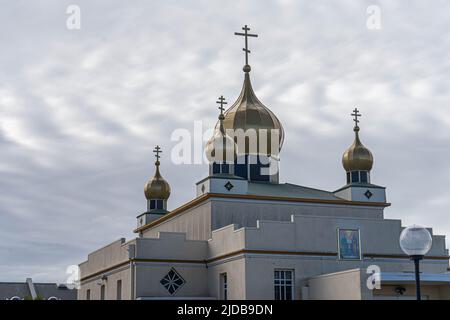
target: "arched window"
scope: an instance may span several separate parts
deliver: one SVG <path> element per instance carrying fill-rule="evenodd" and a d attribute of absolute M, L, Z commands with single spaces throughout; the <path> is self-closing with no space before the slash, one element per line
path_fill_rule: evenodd
<path fill-rule="evenodd" d="M 17 296 L 14 296 L 9 299 L 10 300 L 23 300 L 23 299 Z"/>
<path fill-rule="evenodd" d="M 60 300 L 60 299 L 54 296 L 52 296 L 47 299 L 48 300 Z"/>

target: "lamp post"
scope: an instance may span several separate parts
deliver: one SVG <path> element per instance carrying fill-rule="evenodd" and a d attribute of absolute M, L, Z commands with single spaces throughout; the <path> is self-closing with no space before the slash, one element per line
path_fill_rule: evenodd
<path fill-rule="evenodd" d="M 420 273 L 419 262 L 430 249 L 432 245 L 432 237 L 429 231 L 425 228 L 417 225 L 413 225 L 404 229 L 401 233 L 399 241 L 400 246 L 404 253 L 408 255 L 410 259 L 414 261 L 415 268 L 416 294 L 417 300 L 421 300 L 420 283 Z"/>

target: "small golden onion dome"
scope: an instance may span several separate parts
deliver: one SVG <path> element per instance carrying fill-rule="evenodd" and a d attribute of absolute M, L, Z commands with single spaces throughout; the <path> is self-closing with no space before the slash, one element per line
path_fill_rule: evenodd
<path fill-rule="evenodd" d="M 168 183 L 161 175 L 159 169 L 160 161 L 155 161 L 156 171 L 154 177 L 145 184 L 144 189 L 145 196 L 148 200 L 153 199 L 159 199 L 166 200 L 169 198 L 171 191 L 170 185 Z"/>
<path fill-rule="evenodd" d="M 236 102 L 225 112 L 224 116 L 223 125 L 225 130 L 233 129 L 235 133 L 235 137 L 238 132 L 235 130 L 242 129 L 245 133 L 249 129 L 254 129 L 256 134 L 257 144 L 250 147 L 248 142 L 245 143 L 245 147 L 238 150 L 239 155 L 256 153 L 259 154 L 266 154 L 277 155 L 281 149 L 284 139 L 284 130 L 281 123 L 272 111 L 262 104 L 256 96 L 251 85 L 249 73 L 250 69 L 244 69 L 245 73 L 245 78 L 241 92 Z M 279 140 L 279 150 L 271 150 L 271 145 L 272 137 L 271 128 L 277 130 L 277 137 Z M 267 139 L 267 150 L 260 150 L 260 139 Z M 216 131 L 220 126 L 220 121 L 216 125 Z M 260 132 L 259 129 L 267 129 L 263 132 Z"/>
<path fill-rule="evenodd" d="M 213 135 L 207 142 L 205 146 L 205 153 L 207 158 L 210 163 L 216 162 L 217 163 L 231 163 L 235 160 L 237 153 L 237 146 L 233 139 L 228 135 L 226 133 L 223 124 L 224 115 L 223 117 L 222 113 L 219 117 L 219 130 L 215 129 Z"/>
<path fill-rule="evenodd" d="M 345 151 L 343 155 L 342 162 L 343 166 L 346 171 L 370 171 L 373 166 L 373 157 L 371 152 L 361 142 L 359 138 L 359 127 L 355 126 L 354 130 L 355 134 L 355 139 L 352 145 Z"/>

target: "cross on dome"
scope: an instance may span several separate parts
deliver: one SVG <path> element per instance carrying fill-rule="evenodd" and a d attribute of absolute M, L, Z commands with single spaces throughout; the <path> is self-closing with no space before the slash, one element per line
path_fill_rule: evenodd
<path fill-rule="evenodd" d="M 215 102 L 220 105 L 218 109 L 220 110 L 220 115 L 223 115 L 223 112 L 225 109 L 223 105 L 226 105 L 227 103 L 224 98 L 222 94 L 218 99 L 220 100 Z"/>
<path fill-rule="evenodd" d="M 251 29 L 246 25 L 241 29 L 244 30 L 244 33 L 240 32 L 236 32 L 233 34 L 240 36 L 244 36 L 245 40 L 245 48 L 243 48 L 243 50 L 245 53 L 245 63 L 244 70 L 245 72 L 249 72 L 250 71 L 250 67 L 248 63 L 248 53 L 252 53 L 251 52 L 248 48 L 248 37 L 258 37 L 258 35 L 256 34 L 251 34 L 247 32 Z"/>
<path fill-rule="evenodd" d="M 153 151 L 155 154 L 156 159 L 159 164 L 159 160 L 161 156 L 158 154 L 162 153 L 162 151 L 160 147 L 159 146 L 158 144 Z"/>
<path fill-rule="evenodd" d="M 358 117 L 359 117 L 363 116 L 360 114 L 358 109 L 356 107 L 351 114 L 351 116 L 355 117 L 354 118 L 353 120 L 355 123 L 355 127 L 358 127 L 358 123 L 359 123 Z"/>

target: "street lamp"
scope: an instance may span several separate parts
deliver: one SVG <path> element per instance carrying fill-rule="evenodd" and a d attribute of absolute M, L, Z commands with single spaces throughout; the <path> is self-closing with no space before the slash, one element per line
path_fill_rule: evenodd
<path fill-rule="evenodd" d="M 414 261 L 415 267 L 416 291 L 417 300 L 421 300 L 420 285 L 420 277 L 419 262 L 423 257 L 430 249 L 432 245 L 432 237 L 429 231 L 425 228 L 417 225 L 413 225 L 404 229 L 401 233 L 399 241 L 402 250 L 406 254 Z"/>

